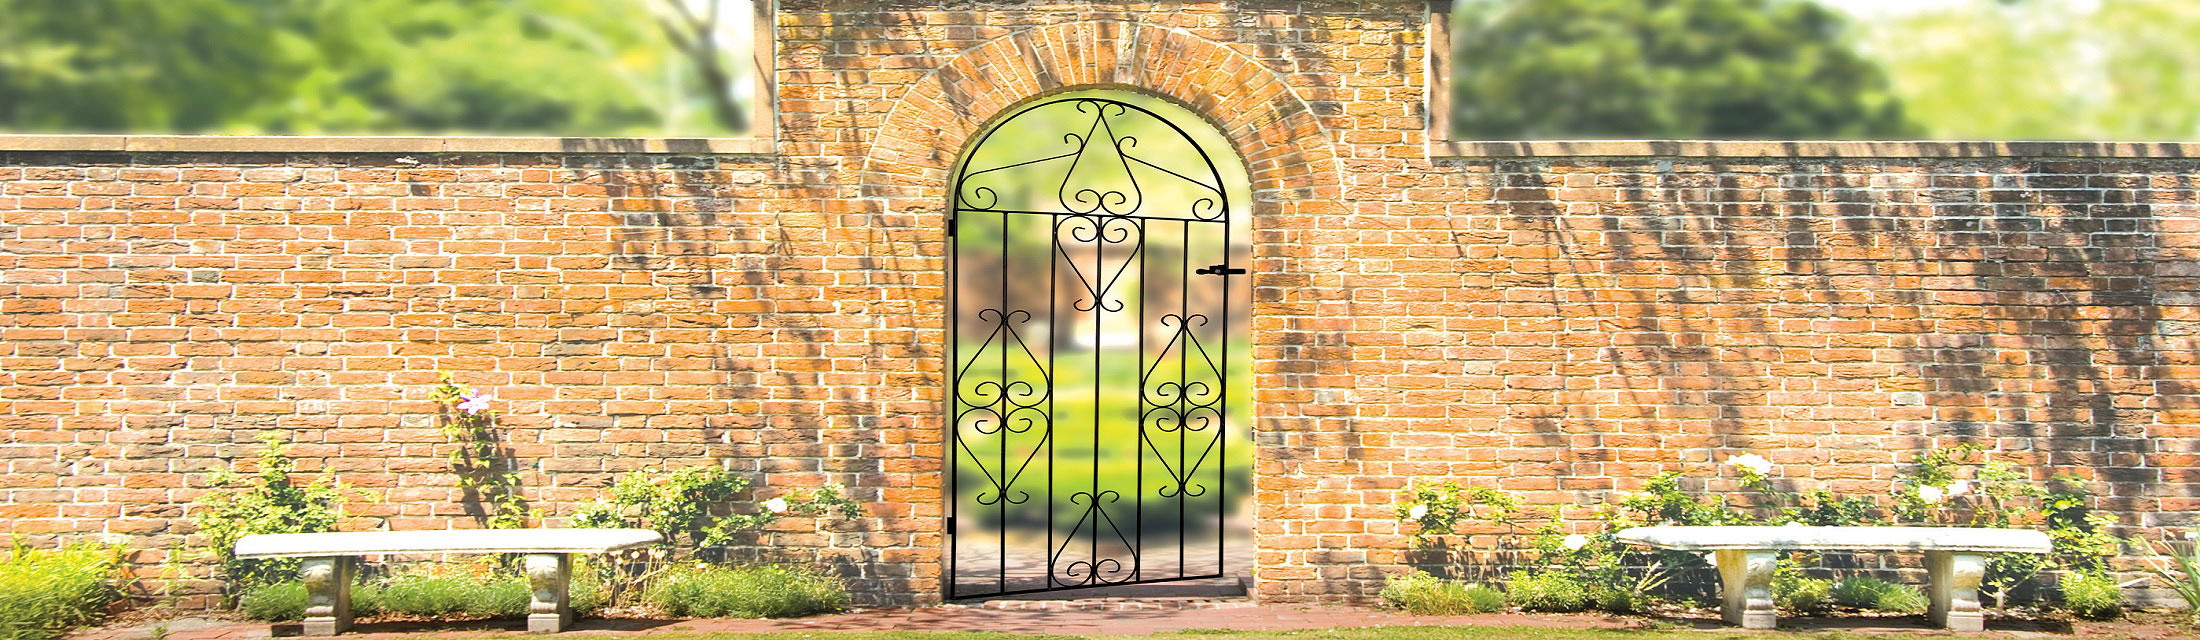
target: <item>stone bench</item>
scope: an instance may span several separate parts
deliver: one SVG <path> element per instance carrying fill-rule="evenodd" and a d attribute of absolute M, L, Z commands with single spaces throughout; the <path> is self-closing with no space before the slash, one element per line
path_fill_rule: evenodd
<path fill-rule="evenodd" d="M 1768 629 L 1776 627 L 1776 611 L 1770 590 L 1778 553 L 1790 551 L 1893 551 L 1924 552 L 1930 580 L 1928 618 L 1935 624 L 1956 631 L 1981 631 L 1984 623 L 1976 591 L 1983 576 L 1986 553 L 2049 553 L 2053 545 L 2046 534 L 2032 530 L 1941 527 L 1686 526 L 1632 527 L 1616 534 L 1620 542 L 1672 550 L 1714 552 L 1722 583 L 1723 617 L 1727 622 L 1751 629 Z"/>
<path fill-rule="evenodd" d="M 661 542 L 661 534 L 645 529 L 524 529 L 506 530 L 385 531 L 341 533 L 269 534 L 247 536 L 237 541 L 234 554 L 241 559 L 303 558 L 302 579 L 309 592 L 302 631 L 309 636 L 333 636 L 348 630 L 352 621 L 350 591 L 360 556 L 375 554 L 478 554 L 511 553 L 525 554 L 524 567 L 533 591 L 527 625 L 529 633 L 557 633 L 573 621 L 569 600 L 570 554 L 612 552 Z"/>

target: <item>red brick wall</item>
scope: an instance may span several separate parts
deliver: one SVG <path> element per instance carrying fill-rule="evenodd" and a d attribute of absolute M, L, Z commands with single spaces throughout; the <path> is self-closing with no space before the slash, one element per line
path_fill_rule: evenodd
<path fill-rule="evenodd" d="M 2043 158 L 2105 149 L 2081 145 L 1982 159 L 1919 159 L 1967 149 L 1914 144 L 1895 151 L 1772 146 L 1790 158 L 1709 157 L 1744 147 L 1654 149 L 1616 158 L 1538 147 L 1549 158 L 1431 157 L 1424 124 L 1421 3 L 1239 2 L 1162 6 L 784 1 L 778 15 L 778 139 L 767 155 L 653 154 L 583 146 L 564 153 L 235 153 L 16 151 L 0 153 L 0 344 L 0 527 L 17 534 L 127 534 L 148 564 L 192 541 L 181 508 L 265 429 L 291 433 L 308 464 L 387 495 L 356 524 L 428 529 L 464 524 L 425 393 L 439 370 L 496 393 L 532 502 L 562 515 L 619 470 L 724 459 L 780 488 L 850 483 L 872 516 L 831 533 L 791 520 L 770 541 L 781 552 L 830 558 L 870 602 L 933 602 L 939 592 L 944 181 L 955 156 L 986 119 L 1031 96 L 1082 85 L 1131 87 L 1180 101 L 1224 130 L 1253 176 L 1258 593 L 1273 600 L 1363 598 L 1402 566 L 1390 502 L 1412 479 L 1446 477 L 1528 491 L 1542 504 L 1591 504 L 1656 474 L 1753 450 L 1813 486 L 1877 493 L 1903 464 L 1934 444 L 1977 441 L 2023 457 L 2035 472 L 2087 472 L 2129 526 L 2195 525 L 2200 425 L 2193 256 L 2200 247 L 2200 160 Z"/>

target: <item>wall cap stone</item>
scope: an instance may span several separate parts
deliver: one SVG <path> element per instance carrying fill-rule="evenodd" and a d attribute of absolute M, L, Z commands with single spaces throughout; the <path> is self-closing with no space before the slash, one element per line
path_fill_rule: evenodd
<path fill-rule="evenodd" d="M 2200 158 L 2200 143 L 2043 141 L 2039 142 L 1987 141 L 1907 141 L 1609 140 L 1489 141 L 1441 140 L 1428 144 L 1431 158 L 1553 158 L 1576 157 L 1885 158 Z"/>
<path fill-rule="evenodd" d="M 771 138 L 639 138 L 635 137 L 349 136 L 104 135 L 40 134 L 36 135 L 0 135 L 0 151 L 172 152 L 179 153 L 632 153 L 734 155 L 760 155 L 774 152 Z"/>

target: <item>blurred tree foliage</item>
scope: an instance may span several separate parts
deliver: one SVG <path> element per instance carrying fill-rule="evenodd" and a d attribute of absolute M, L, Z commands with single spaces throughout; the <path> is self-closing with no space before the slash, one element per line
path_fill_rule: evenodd
<path fill-rule="evenodd" d="M 670 0 L 0 0 L 0 130 L 55 132 L 400 133 L 718 134 L 743 129 L 742 114 L 715 105 L 712 83 L 691 55 L 724 56 L 723 48 L 696 45 L 697 34 L 717 28 Z"/>
<path fill-rule="evenodd" d="M 1909 112 L 1937 138 L 2200 140 L 2200 3 L 2192 0 L 2101 0 L 2092 3 L 2063 0 L 1963 0 L 1947 2 L 1871 26 L 1866 50 L 1886 66 Z"/>
<path fill-rule="evenodd" d="M 1634 138 L 1879 138 L 1904 136 L 1912 131 L 1878 66 L 1853 51 L 1842 15 L 1805 0 L 1459 0 L 1452 18 L 1452 137 L 1459 139 Z"/>

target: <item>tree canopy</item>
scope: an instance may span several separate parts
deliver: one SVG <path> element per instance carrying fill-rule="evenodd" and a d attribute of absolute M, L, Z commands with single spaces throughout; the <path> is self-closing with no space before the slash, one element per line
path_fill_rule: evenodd
<path fill-rule="evenodd" d="M 1877 65 L 1853 50 L 1844 16 L 1809 1 L 1797 0 L 1461 0 L 1452 18 L 1452 138 L 1468 139 L 1633 138 L 1862 138 L 1902 136 L 1913 131 Z"/>
<path fill-rule="evenodd" d="M 1909 112 L 1937 138 L 2170 140 L 2200 140 L 2200 39 L 2200 3 L 2189 0 L 2101 0 L 2093 3 L 2058 0 L 1965 0 L 1937 3 L 1871 26 L 1865 44 L 1867 54 L 1884 64 Z"/>
<path fill-rule="evenodd" d="M 0 0 L 0 81 L 0 129 L 62 132 L 375 133 L 553 132 L 603 135 L 649 133 L 713 134 L 742 129 L 738 111 L 729 114 L 716 103 L 730 87 L 724 78 L 709 78 L 695 55 L 728 56 L 711 36 L 722 34 L 678 0 L 94 0 L 84 1 Z"/>

